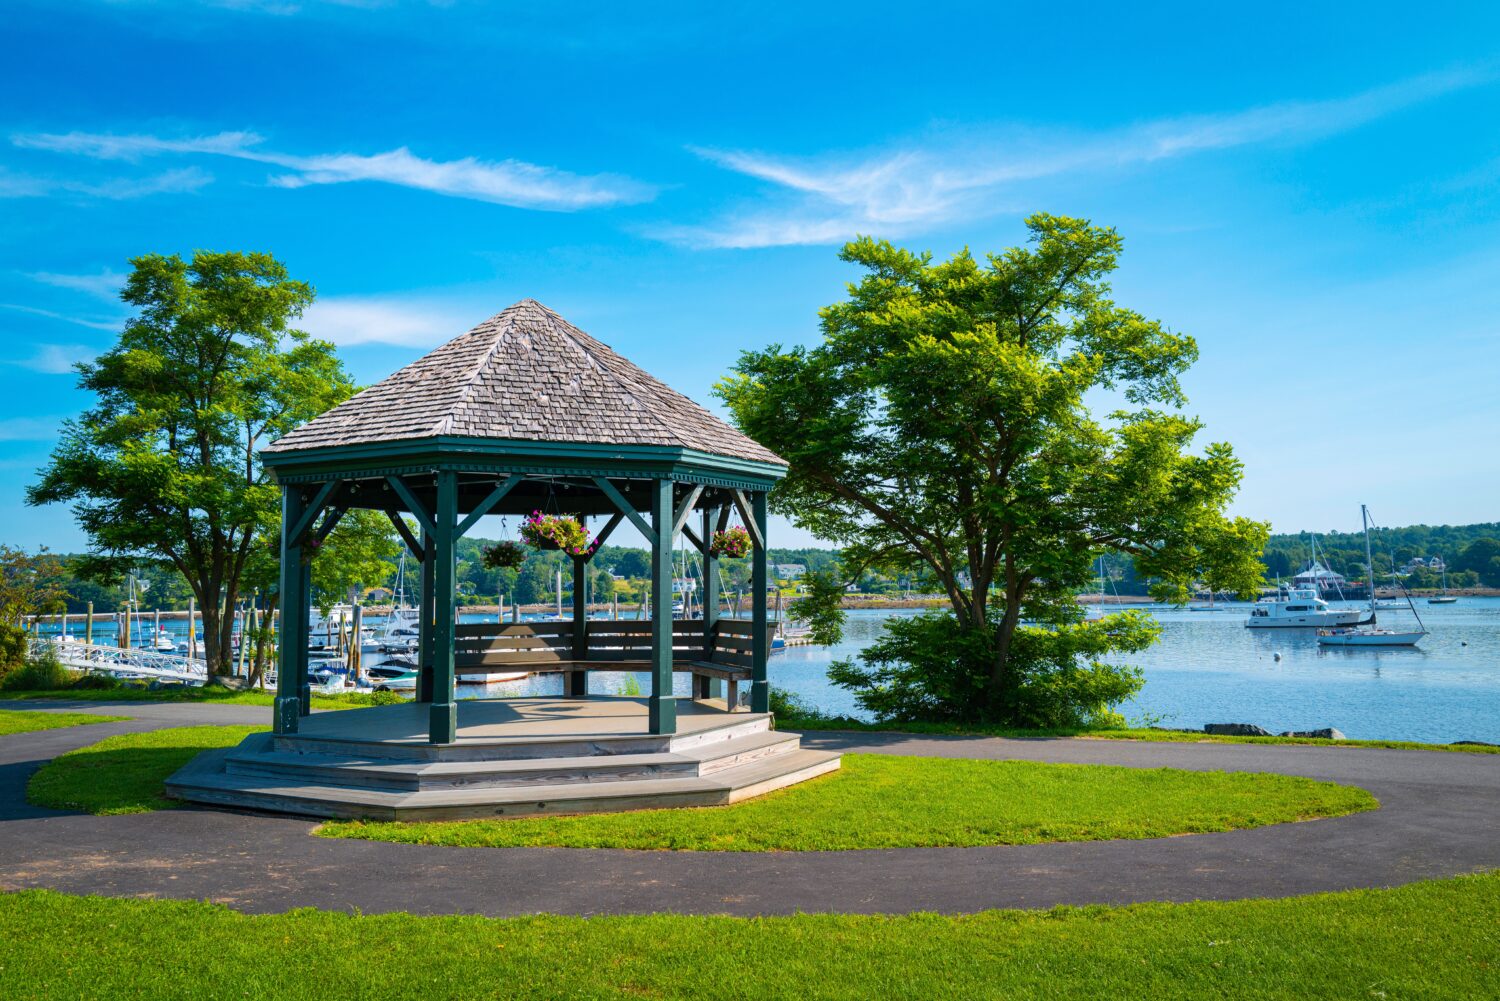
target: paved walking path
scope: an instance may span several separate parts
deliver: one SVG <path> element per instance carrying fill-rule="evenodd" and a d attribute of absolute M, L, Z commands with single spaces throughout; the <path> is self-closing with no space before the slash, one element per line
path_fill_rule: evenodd
<path fill-rule="evenodd" d="M 1094 740 L 1014 740 L 823 733 L 805 735 L 805 746 L 919 755 L 1281 772 L 1360 785 L 1380 798 L 1382 809 L 1352 816 L 1242 831 L 1139 841 L 814 853 L 691 853 L 561 849 L 467 849 L 313 838 L 310 821 L 200 809 L 103 818 L 38 809 L 24 803 L 25 780 L 45 760 L 110 734 L 201 723 L 267 723 L 270 710 L 254 706 L 72 703 L 0 703 L 3 709 L 94 709 L 134 720 L 0 737 L 0 890 L 44 886 L 72 893 L 207 899 L 258 913 L 304 906 L 370 912 L 521 914 L 539 912 L 588 914 L 658 912 L 781 914 L 795 912 L 967 912 L 989 908 L 1274 896 L 1388 885 L 1500 867 L 1500 755 L 1277 745 L 1181 744 Z"/>

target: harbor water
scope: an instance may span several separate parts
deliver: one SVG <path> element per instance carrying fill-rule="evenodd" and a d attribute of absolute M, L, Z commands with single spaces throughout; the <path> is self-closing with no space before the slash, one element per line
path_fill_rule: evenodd
<path fill-rule="evenodd" d="M 1500 598 L 1463 597 L 1454 605 L 1416 605 L 1430 633 L 1416 648 L 1322 648 L 1310 629 L 1246 629 L 1247 604 L 1226 604 L 1211 612 L 1155 606 L 1147 610 L 1163 624 L 1161 639 L 1150 650 L 1121 660 L 1144 669 L 1144 689 L 1121 709 L 1131 722 L 1194 729 L 1213 722 L 1250 722 L 1274 732 L 1334 726 L 1350 738 L 1446 742 L 1465 739 L 1500 743 Z M 888 617 L 920 614 L 912 610 L 858 610 L 848 613 L 844 639 L 837 647 L 793 647 L 775 652 L 770 665 L 771 683 L 801 696 L 824 712 L 867 719 L 850 692 L 828 683 L 827 670 L 832 660 L 855 656 L 880 634 Z M 550 673 L 503 684 L 459 685 L 459 698 L 562 694 L 562 676 Z M 591 693 L 624 694 L 650 689 L 645 673 L 595 671 L 589 679 Z M 1379 611 L 1381 625 L 1406 627 L 1415 623 L 1409 611 Z M 162 626 L 185 641 L 186 621 L 162 619 Z M 690 677 L 679 674 L 675 680 L 678 695 L 690 694 Z M 492 615 L 463 614 L 462 621 L 492 619 Z"/>
<path fill-rule="evenodd" d="M 1145 652 L 1120 660 L 1143 668 L 1145 685 L 1136 698 L 1121 709 L 1131 722 L 1195 729 L 1212 722 L 1249 722 L 1275 732 L 1333 726 L 1350 738 L 1447 742 L 1466 739 L 1500 743 L 1500 598 L 1462 598 L 1457 604 L 1433 606 L 1419 600 L 1416 607 L 1431 633 L 1415 648 L 1319 648 L 1313 629 L 1245 629 L 1248 604 L 1228 604 L 1213 612 L 1163 607 L 1149 609 L 1164 627 L 1158 644 Z M 850 612 L 844 643 L 836 648 L 792 648 L 772 658 L 771 682 L 801 695 L 826 712 L 864 717 L 849 692 L 828 684 L 825 671 L 832 660 L 854 655 L 877 636 L 889 615 L 915 612 Z M 1404 628 L 1415 623 L 1409 612 L 1379 611 L 1380 624 Z"/>

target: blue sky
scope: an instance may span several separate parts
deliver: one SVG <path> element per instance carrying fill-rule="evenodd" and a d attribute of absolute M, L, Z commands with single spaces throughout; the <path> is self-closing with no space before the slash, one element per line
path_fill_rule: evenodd
<path fill-rule="evenodd" d="M 815 340 L 817 312 L 855 275 L 835 258 L 842 240 L 866 232 L 939 254 L 1001 250 L 1023 238 L 1022 217 L 1038 209 L 1118 227 L 1127 249 L 1113 284 L 1119 301 L 1198 337 L 1203 357 L 1185 384 L 1210 440 L 1232 441 L 1248 468 L 1236 510 L 1289 530 L 1355 527 L 1362 501 L 1386 524 L 1500 520 L 1500 7 L 1491 4 L 1225 5 L 1069 5 L 1065 17 L 1039 5 L 715 5 L 619 5 L 604 15 L 582 6 L 272 0 L 6 3 L 0 80 L 0 516 L 3 542 L 71 549 L 83 544 L 66 510 L 25 508 L 22 491 L 48 453 L 58 421 L 88 405 L 67 366 L 107 347 L 125 314 L 114 295 L 130 255 L 206 248 L 271 250 L 321 294 L 302 326 L 337 343 L 357 378 L 371 382 L 521 297 L 536 297 L 700 402 L 744 347 Z M 780 541 L 805 541 L 783 524 Z"/>

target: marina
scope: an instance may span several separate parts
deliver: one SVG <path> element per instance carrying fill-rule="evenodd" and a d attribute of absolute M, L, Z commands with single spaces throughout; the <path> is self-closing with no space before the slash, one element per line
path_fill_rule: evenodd
<path fill-rule="evenodd" d="M 1242 602 L 1220 604 L 1231 614 L 1201 615 L 1186 607 L 1150 606 L 1145 610 L 1163 626 L 1159 643 L 1139 654 L 1116 659 L 1141 667 L 1146 682 L 1140 694 L 1120 708 L 1129 722 L 1196 729 L 1210 722 L 1247 721 L 1274 731 L 1334 726 L 1350 738 L 1440 742 L 1472 740 L 1500 743 L 1500 597 L 1465 597 L 1460 603 L 1423 610 L 1431 634 L 1417 648 L 1320 648 L 1313 629 L 1246 630 L 1242 624 L 1252 605 Z M 775 684 L 807 699 L 824 712 L 866 718 L 847 691 L 827 683 L 826 670 L 832 660 L 853 656 L 876 638 L 887 615 L 915 615 L 915 611 L 850 613 L 843 643 L 835 647 L 795 648 L 776 656 Z"/>

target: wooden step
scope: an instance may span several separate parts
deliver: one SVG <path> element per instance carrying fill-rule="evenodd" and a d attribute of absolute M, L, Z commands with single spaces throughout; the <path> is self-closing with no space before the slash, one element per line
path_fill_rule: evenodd
<path fill-rule="evenodd" d="M 418 739 L 401 741 L 317 734 L 279 735 L 275 737 L 275 750 L 298 754 L 327 755 L 359 759 L 382 759 L 423 762 L 608 756 L 680 752 L 771 730 L 770 714 L 725 714 L 723 723 L 689 732 L 663 735 L 623 734 L 465 738 L 456 743 L 434 745 Z"/>
<path fill-rule="evenodd" d="M 225 767 L 234 749 L 204 752 L 168 780 L 167 794 L 194 802 L 320 817 L 425 820 L 551 815 L 673 807 L 725 805 L 817 776 L 839 767 L 839 753 L 798 749 L 756 758 L 707 775 L 518 786 L 467 786 L 410 790 L 381 789 L 306 781 L 267 775 L 230 774 Z"/>
<path fill-rule="evenodd" d="M 228 775 L 258 776 L 274 780 L 402 791 L 442 788 L 529 786 L 701 776 L 800 748 L 800 738 L 794 734 L 761 731 L 696 747 L 679 754 L 604 755 L 584 757 L 503 759 L 490 761 L 409 762 L 330 755 L 290 753 L 276 750 L 268 735 L 260 734 L 247 739 L 225 760 Z"/>

